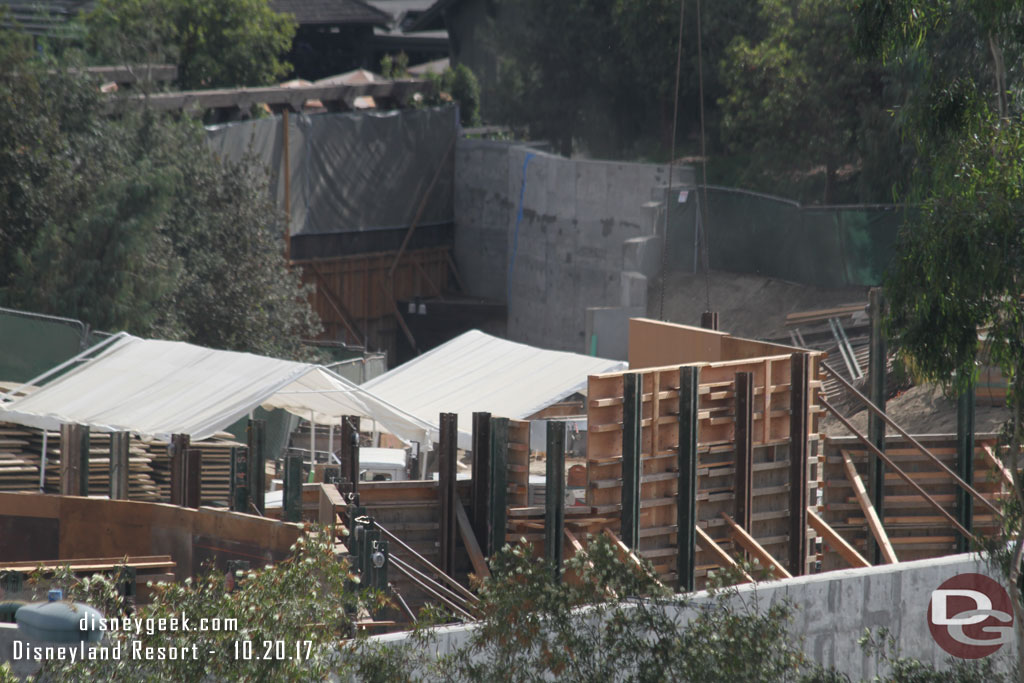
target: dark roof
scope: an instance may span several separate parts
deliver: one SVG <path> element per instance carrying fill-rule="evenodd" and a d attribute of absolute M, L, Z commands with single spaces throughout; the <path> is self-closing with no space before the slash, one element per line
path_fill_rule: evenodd
<path fill-rule="evenodd" d="M 375 26 L 389 26 L 392 21 L 391 15 L 372 6 L 362 0 L 271 0 L 271 6 L 276 12 L 292 14 L 300 26 L 313 25 L 369 24 Z"/>
<path fill-rule="evenodd" d="M 444 14 L 446 10 L 458 4 L 461 0 L 436 0 L 432 5 L 418 16 L 405 30 L 409 32 L 435 30 L 443 30 L 447 28 L 444 19 Z"/>

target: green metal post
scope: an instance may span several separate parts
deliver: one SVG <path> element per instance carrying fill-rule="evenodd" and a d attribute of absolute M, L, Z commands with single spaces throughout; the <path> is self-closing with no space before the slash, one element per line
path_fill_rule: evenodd
<path fill-rule="evenodd" d="M 285 457 L 284 487 L 283 496 L 284 520 L 290 522 L 300 522 L 302 518 L 302 457 L 298 454 L 290 454 Z"/>
<path fill-rule="evenodd" d="M 697 520 L 696 513 L 699 422 L 698 413 L 699 368 L 694 366 L 682 366 L 680 370 L 679 408 L 679 433 L 677 515 L 677 570 L 680 590 L 688 592 L 695 590 L 696 524 Z"/>
<path fill-rule="evenodd" d="M 638 549 L 639 529 L 641 458 L 642 386 L 642 377 L 636 373 L 630 373 L 623 376 L 623 413 L 622 450 L 621 539 L 625 545 L 634 551 Z"/>
<path fill-rule="evenodd" d="M 509 422 L 508 418 L 491 418 L 491 456 L 490 479 L 490 523 L 490 544 L 486 551 L 487 555 L 491 556 L 503 547 L 506 541 L 507 519 L 508 430 Z"/>
<path fill-rule="evenodd" d="M 973 486 L 974 463 L 975 403 L 975 391 L 973 383 L 958 396 L 957 413 L 957 474 L 968 484 Z M 973 531 L 973 499 L 969 493 L 961 487 L 956 486 L 956 504 L 958 521 L 969 531 Z M 970 539 L 958 533 L 957 538 L 958 552 L 970 552 Z"/>
<path fill-rule="evenodd" d="M 886 344 L 882 329 L 882 321 L 884 298 L 880 288 L 872 288 L 869 292 L 869 304 L 868 309 L 870 325 L 869 366 L 869 399 L 884 413 L 886 406 L 886 387 L 887 355 Z M 868 492 L 876 512 L 883 525 L 885 520 L 884 499 L 885 465 L 878 456 L 872 453 L 869 457 L 868 468 Z M 870 442 L 883 453 L 885 452 L 885 437 L 886 425 L 880 417 L 869 411 L 868 422 L 868 437 Z M 884 560 L 882 553 L 872 534 L 867 535 L 868 560 L 875 564 L 881 564 Z"/>
<path fill-rule="evenodd" d="M 545 546 L 546 558 L 553 568 L 555 579 L 560 581 L 561 575 L 563 553 L 565 486 L 565 461 L 564 454 L 565 432 L 565 422 L 548 420 L 547 426 L 546 480 L 545 485 Z"/>

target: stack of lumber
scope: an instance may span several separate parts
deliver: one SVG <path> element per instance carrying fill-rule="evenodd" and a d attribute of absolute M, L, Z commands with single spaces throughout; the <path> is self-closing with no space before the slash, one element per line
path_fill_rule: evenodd
<path fill-rule="evenodd" d="M 233 440 L 233 436 L 227 433 L 218 433 L 213 439 L 191 443 L 190 448 L 202 450 L 201 489 L 201 504 L 228 503 L 230 492 L 230 450 L 235 447 L 242 448 L 246 445 Z M 170 501 L 170 460 L 167 442 L 155 441 L 146 444 L 147 451 L 152 460 L 152 475 L 159 492 L 160 500 Z"/>
<path fill-rule="evenodd" d="M 0 491 L 38 491 L 43 440 L 43 430 L 0 422 Z M 167 442 L 148 442 L 133 436 L 129 448 L 129 499 L 143 501 L 170 501 L 170 462 Z M 202 504 L 227 503 L 230 491 L 230 448 L 245 446 L 226 433 L 221 433 L 209 440 L 194 443 L 191 447 L 202 450 Z M 89 473 L 89 494 L 95 496 L 109 495 L 110 482 L 109 459 L 110 434 L 94 432 L 90 434 Z M 44 493 L 60 493 L 61 438 L 59 432 L 48 431 L 46 437 L 46 466 Z"/>
<path fill-rule="evenodd" d="M 133 437 L 129 446 L 128 496 L 130 500 L 151 501 L 158 501 L 158 491 L 152 476 L 150 461 L 143 442 Z M 110 434 L 94 432 L 90 434 L 89 471 L 89 495 L 100 496 L 110 494 Z M 61 440 L 60 433 L 49 431 L 46 437 L 46 468 L 44 493 L 60 493 Z M 38 468 L 43 446 L 43 434 L 41 430 L 27 429 L 31 433 L 28 437 L 30 451 Z"/>
<path fill-rule="evenodd" d="M 38 490 L 39 475 L 38 452 L 33 453 L 30 447 L 29 437 L 33 433 L 29 430 L 18 426 L 0 423 L 0 491 Z"/>

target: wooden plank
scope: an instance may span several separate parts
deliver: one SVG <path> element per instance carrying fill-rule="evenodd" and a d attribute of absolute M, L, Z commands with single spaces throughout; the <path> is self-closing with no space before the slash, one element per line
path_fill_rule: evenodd
<path fill-rule="evenodd" d="M 726 513 L 722 511 L 721 516 L 730 527 L 730 535 L 744 548 L 760 561 L 762 565 L 771 570 L 776 578 L 793 578 L 791 574 L 749 534 L 741 527 Z"/>
<path fill-rule="evenodd" d="M 864 485 L 857 472 L 847 451 L 842 451 L 846 475 L 853 486 L 856 497 L 868 521 L 868 525 L 887 563 L 898 563 L 898 559 L 881 522 L 874 508 L 869 499 Z"/>
<path fill-rule="evenodd" d="M 854 568 L 871 566 L 865 558 L 859 553 L 820 516 L 812 508 L 808 508 L 808 520 L 811 527 L 822 536 L 823 540 Z"/>
<path fill-rule="evenodd" d="M 660 588 L 666 588 L 656 576 L 648 572 L 638 556 L 620 539 L 610 529 L 604 528 L 603 533 L 612 543 L 613 547 L 617 552 L 623 561 L 634 566 L 646 576 L 652 579 Z M 665 549 L 671 551 L 669 554 L 675 554 L 674 549 Z"/>
<path fill-rule="evenodd" d="M 468 554 L 476 576 L 481 579 L 490 577 L 490 572 L 475 535 L 474 531 L 463 506 L 462 502 L 456 495 L 455 509 L 458 527 L 465 548 Z"/>
<path fill-rule="evenodd" d="M 704 550 L 712 554 L 718 561 L 720 566 L 738 568 L 737 562 L 709 536 L 699 526 L 695 526 L 697 541 Z M 754 583 L 753 578 L 748 575 L 745 571 L 741 571 L 742 574 L 749 582 Z"/>

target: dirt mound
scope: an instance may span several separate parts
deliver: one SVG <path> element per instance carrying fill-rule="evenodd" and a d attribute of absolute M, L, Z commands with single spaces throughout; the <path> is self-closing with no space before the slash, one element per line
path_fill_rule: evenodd
<path fill-rule="evenodd" d="M 886 412 L 894 421 L 911 434 L 956 434 L 957 403 L 955 399 L 947 398 L 939 385 L 926 384 L 910 388 L 887 402 Z M 978 406 L 975 412 L 975 433 L 999 432 L 1004 424 L 1010 417 L 1010 412 L 1006 407 Z M 830 415 L 825 415 L 820 424 L 820 431 L 831 436 L 848 436 L 849 432 L 841 423 Z M 867 430 L 868 413 L 865 409 L 848 418 L 853 425 L 866 434 Z"/>
<path fill-rule="evenodd" d="M 668 273 L 664 295 L 664 318 L 668 321 L 697 326 L 710 298 L 710 310 L 719 312 L 720 330 L 741 337 L 769 339 L 787 337 L 789 328 L 785 327 L 785 316 L 790 313 L 835 307 L 840 305 L 867 301 L 867 287 L 854 287 L 827 289 L 812 287 L 760 276 L 719 272 L 710 272 L 706 280 L 703 274 Z M 649 288 L 648 299 L 648 316 L 661 319 L 661 285 L 659 280 L 653 280 Z"/>

